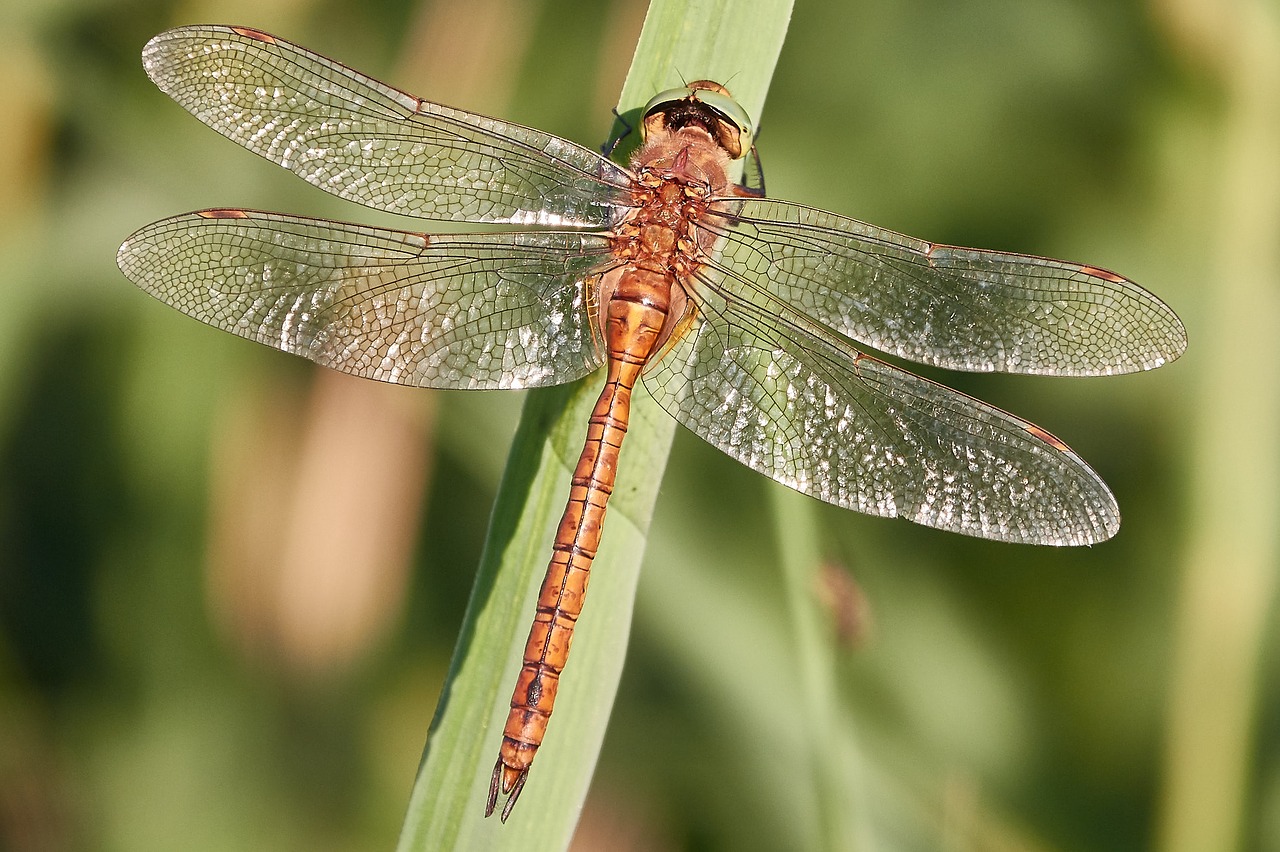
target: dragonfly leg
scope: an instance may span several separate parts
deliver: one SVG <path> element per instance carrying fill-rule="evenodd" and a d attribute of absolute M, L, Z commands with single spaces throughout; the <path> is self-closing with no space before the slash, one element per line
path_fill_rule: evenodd
<path fill-rule="evenodd" d="M 765 182 L 762 164 L 756 146 L 753 141 L 744 162 L 744 170 L 742 183 L 738 188 L 743 196 L 765 198 Z"/>
<path fill-rule="evenodd" d="M 601 153 L 606 157 L 611 157 L 619 144 L 634 131 L 634 128 L 615 107 L 612 112 L 622 129 L 611 136 L 601 147 Z"/>

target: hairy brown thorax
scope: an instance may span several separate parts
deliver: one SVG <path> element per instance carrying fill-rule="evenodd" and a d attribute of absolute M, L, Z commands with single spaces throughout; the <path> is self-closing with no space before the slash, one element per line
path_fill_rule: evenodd
<path fill-rule="evenodd" d="M 616 298 L 637 302 L 660 310 L 665 314 L 656 348 L 661 350 L 689 309 L 685 291 L 716 237 L 701 224 L 712 197 L 725 193 L 730 158 L 709 134 L 699 127 L 687 127 L 677 131 L 663 131 L 643 144 L 631 161 L 638 178 L 631 191 L 632 209 L 614 230 L 611 251 L 620 264 L 602 278 L 598 290 L 600 331 L 605 332 L 609 304 Z"/>

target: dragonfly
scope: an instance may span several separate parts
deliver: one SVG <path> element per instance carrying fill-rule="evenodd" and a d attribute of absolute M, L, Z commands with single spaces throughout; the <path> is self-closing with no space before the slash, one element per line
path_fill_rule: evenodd
<path fill-rule="evenodd" d="M 637 382 L 678 422 L 728 455 L 783 485 L 837 506 L 987 539 L 1042 545 L 1089 545 L 1113 537 L 1121 522 L 1116 500 L 1096 472 L 1061 440 L 1027 420 L 912 373 L 867 350 L 952 370 L 1062 376 L 1114 375 L 1156 368 L 1179 357 L 1186 345 L 1184 326 L 1165 303 L 1130 280 L 1100 267 L 1019 254 L 935 244 L 829 212 L 771 198 L 730 178 L 736 163 L 754 152 L 752 122 L 721 84 L 703 80 L 655 95 L 639 124 L 641 145 L 627 166 L 553 134 L 423 100 L 275 36 L 246 27 L 188 26 L 160 33 L 143 48 L 144 70 L 163 92 L 215 131 L 331 194 L 379 210 L 426 219 L 525 226 L 512 232 L 457 234 L 415 232 L 246 209 L 206 209 L 150 223 L 127 238 L 118 250 L 118 268 L 147 293 L 205 323 L 348 374 L 410 386 L 451 389 L 516 389 L 561 384 L 606 369 L 540 594 L 486 801 L 485 815 L 509 816 L 544 737 L 595 557 Z"/>

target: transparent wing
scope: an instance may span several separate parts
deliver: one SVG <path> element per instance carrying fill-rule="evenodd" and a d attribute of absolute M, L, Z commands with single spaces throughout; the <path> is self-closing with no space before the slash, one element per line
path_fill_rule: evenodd
<path fill-rule="evenodd" d="M 1071 376 L 1117 374 L 1154 368 L 1179 357 L 1187 341 L 1181 322 L 1167 305 L 1128 279 L 1102 269 L 1038 257 L 932 244 L 828 212 L 785 202 L 762 200 L 724 200 L 719 207 L 730 215 L 709 218 L 706 224 L 725 235 L 716 263 L 751 287 L 745 296 L 763 307 L 779 301 L 816 321 L 876 349 L 911 360 L 952 369 Z"/>
<path fill-rule="evenodd" d="M 121 271 L 141 288 L 184 313 L 213 326 L 354 375 L 411 386 L 470 389 L 517 388 L 565 383 L 593 371 L 606 357 L 593 335 L 593 320 L 584 284 L 609 258 L 603 239 L 593 234 L 562 232 L 433 236 L 256 211 L 210 210 L 167 218 L 142 228 L 123 243 L 116 258 Z"/>
<path fill-rule="evenodd" d="M 608 227 L 627 196 L 628 172 L 593 151 L 544 132 L 427 102 L 281 39 L 251 29 L 216 26 L 192 26 L 170 30 L 155 37 L 143 48 L 143 67 L 159 88 L 211 128 L 332 194 L 375 208 L 406 215 L 471 222 L 498 222 L 569 227 Z"/>
<path fill-rule="evenodd" d="M 742 299 L 712 270 L 694 291 L 700 310 L 691 327 L 644 376 L 645 387 L 678 421 L 732 457 L 783 484 L 832 504 L 880 516 L 899 516 L 940 529 L 1001 541 L 1061 545 L 1089 544 L 1109 538 L 1119 528 L 1118 506 L 1103 481 L 1074 452 L 1043 430 L 994 407 L 863 354 L 788 309 L 775 316 Z"/>

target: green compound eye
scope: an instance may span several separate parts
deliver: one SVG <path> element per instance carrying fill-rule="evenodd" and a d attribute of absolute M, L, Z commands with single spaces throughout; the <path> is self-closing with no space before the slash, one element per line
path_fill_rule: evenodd
<path fill-rule="evenodd" d="M 652 116 L 664 114 L 673 116 L 681 112 L 698 111 L 715 123 L 713 127 L 708 128 L 733 159 L 741 158 L 751 147 L 753 135 L 750 118 L 744 109 L 719 84 L 708 81 L 698 81 L 685 87 L 670 89 L 657 94 L 645 106 L 641 128 L 642 140 L 649 130 L 649 123 Z"/>
<path fill-rule="evenodd" d="M 693 89 L 694 97 L 712 110 L 725 122 L 734 128 L 740 140 L 741 149 L 745 152 L 752 146 L 753 133 L 751 120 L 744 108 L 726 93 L 705 89 Z"/>
<path fill-rule="evenodd" d="M 646 103 L 642 114 L 645 118 L 656 112 L 664 111 L 678 102 L 690 99 L 693 95 L 693 90 L 687 87 L 666 90 L 657 94 Z"/>

